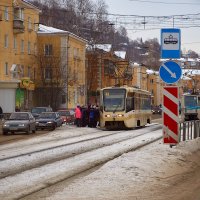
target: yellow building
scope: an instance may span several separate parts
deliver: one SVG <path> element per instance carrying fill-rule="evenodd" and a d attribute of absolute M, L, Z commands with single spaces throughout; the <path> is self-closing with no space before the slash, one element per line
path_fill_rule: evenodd
<path fill-rule="evenodd" d="M 0 9 L 0 76 L 0 105 L 3 109 L 4 112 L 13 112 L 16 105 L 24 109 L 28 108 L 32 104 L 31 98 L 34 87 L 33 83 L 34 79 L 34 70 L 36 66 L 35 57 L 35 53 L 37 42 L 37 34 L 40 10 L 36 7 L 26 1 L 22 0 L 1 0 Z"/>
<path fill-rule="evenodd" d="M 41 25 L 40 24 L 38 34 L 38 53 L 37 57 L 38 61 L 38 67 L 36 77 L 37 78 L 35 96 L 34 100 L 36 104 L 42 106 L 46 106 L 50 105 L 54 110 L 62 108 L 75 108 L 77 104 L 84 105 L 86 104 L 86 80 L 85 75 L 86 71 L 85 66 L 85 57 L 86 41 L 83 39 L 69 32 L 54 28 Z"/>
<path fill-rule="evenodd" d="M 151 92 L 152 96 L 152 105 L 157 106 L 158 106 L 163 103 L 162 102 L 163 97 L 162 92 L 163 86 L 164 84 L 160 78 L 158 72 L 151 70 L 147 69 L 145 66 L 136 64 L 137 65 L 133 66 L 133 76 L 132 85 L 148 91 Z"/>

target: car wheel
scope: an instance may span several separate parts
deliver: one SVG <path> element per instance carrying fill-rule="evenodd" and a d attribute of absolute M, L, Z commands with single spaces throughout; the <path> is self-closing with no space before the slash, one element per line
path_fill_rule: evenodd
<path fill-rule="evenodd" d="M 32 130 L 32 133 L 35 133 L 36 132 L 36 128 Z"/>
<path fill-rule="evenodd" d="M 9 133 L 7 131 L 3 131 L 3 135 L 7 135 Z"/>
<path fill-rule="evenodd" d="M 29 126 L 27 131 L 25 132 L 28 134 L 32 133 L 31 132 L 30 126 Z"/>
<path fill-rule="evenodd" d="M 52 127 L 52 130 L 55 130 L 56 129 L 56 125 L 55 123 Z"/>

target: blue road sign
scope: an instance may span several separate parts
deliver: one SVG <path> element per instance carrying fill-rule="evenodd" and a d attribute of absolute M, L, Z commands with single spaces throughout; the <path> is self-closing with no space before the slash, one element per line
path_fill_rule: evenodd
<path fill-rule="evenodd" d="M 176 82 L 181 78 L 182 74 L 182 70 L 180 66 L 180 64 L 179 66 L 176 62 L 170 61 L 166 61 L 168 62 L 164 62 L 160 67 L 159 72 L 160 77 L 164 82 L 168 84 L 172 84 Z"/>
<path fill-rule="evenodd" d="M 170 28 L 172 29 L 161 29 L 161 58 L 166 59 L 176 58 L 180 58 L 181 54 L 181 42 L 180 29 L 176 29 Z"/>

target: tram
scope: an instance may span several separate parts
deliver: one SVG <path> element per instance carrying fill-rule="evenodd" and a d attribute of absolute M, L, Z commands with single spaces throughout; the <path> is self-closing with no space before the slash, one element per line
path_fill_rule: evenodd
<path fill-rule="evenodd" d="M 200 95 L 183 94 L 181 98 L 181 111 L 182 117 L 185 121 L 196 120 L 200 119 Z"/>
<path fill-rule="evenodd" d="M 145 90 L 133 87 L 125 86 L 119 87 L 109 87 L 103 88 L 99 90 L 99 94 L 100 116 L 100 127 L 108 129 L 121 129 L 137 127 L 145 126 L 146 124 L 151 123 L 151 118 L 152 114 L 151 109 L 151 93 Z"/>

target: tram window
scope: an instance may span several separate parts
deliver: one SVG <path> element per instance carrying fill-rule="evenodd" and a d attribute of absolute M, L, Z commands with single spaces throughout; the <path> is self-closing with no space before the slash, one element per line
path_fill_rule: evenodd
<path fill-rule="evenodd" d="M 141 99 L 142 104 L 142 108 L 143 110 L 147 110 L 151 109 L 151 98 L 145 98 Z"/>
<path fill-rule="evenodd" d="M 126 112 L 128 112 L 132 110 L 134 110 L 134 98 L 132 97 L 128 97 L 126 100 Z"/>

